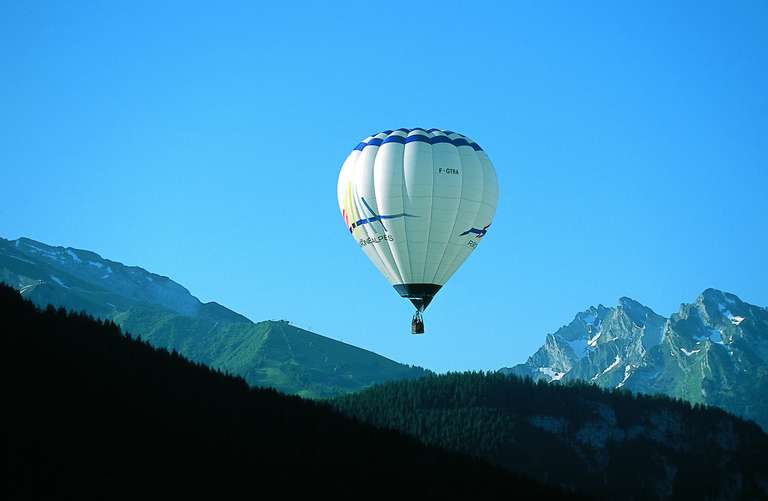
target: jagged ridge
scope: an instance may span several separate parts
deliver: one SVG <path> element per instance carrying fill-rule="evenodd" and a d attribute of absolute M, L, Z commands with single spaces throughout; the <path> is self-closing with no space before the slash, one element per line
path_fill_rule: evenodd
<path fill-rule="evenodd" d="M 500 371 L 549 382 L 583 380 L 608 388 L 622 388 L 643 393 L 660 393 L 692 402 L 719 406 L 737 414 L 754 420 L 768 429 L 768 311 L 764 308 L 743 302 L 736 295 L 708 288 L 693 303 L 681 305 L 680 310 L 667 319 L 631 298 L 621 298 L 617 307 L 607 308 L 601 305 L 577 314 L 571 323 L 546 336 L 544 345 L 524 363 Z"/>

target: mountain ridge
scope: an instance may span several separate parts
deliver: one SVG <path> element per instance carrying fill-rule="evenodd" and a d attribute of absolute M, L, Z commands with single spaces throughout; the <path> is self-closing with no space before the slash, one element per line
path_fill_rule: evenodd
<path fill-rule="evenodd" d="M 370 351 L 292 325 L 286 321 L 254 321 L 215 302 L 202 303 L 185 288 L 171 279 L 136 266 L 128 266 L 102 257 L 96 253 L 71 247 L 53 246 L 25 238 L 13 241 L 0 238 L 0 281 L 5 281 L 40 306 L 51 304 L 76 311 L 83 310 L 96 317 L 114 321 L 125 330 L 146 339 L 155 346 L 177 351 L 193 360 L 243 376 L 249 384 L 273 387 L 285 392 L 310 397 L 326 398 L 393 379 L 419 377 L 428 372 L 421 368 L 404 365 Z"/>
<path fill-rule="evenodd" d="M 20 253 L 28 257 L 32 254 L 46 259 L 61 272 L 67 273 L 81 281 L 99 288 L 103 288 L 124 296 L 143 302 L 160 305 L 183 315 L 193 316 L 199 314 L 201 310 L 218 310 L 222 308 L 227 312 L 222 312 L 227 320 L 250 321 L 247 317 L 228 309 L 213 301 L 204 303 L 192 294 L 188 289 L 166 276 L 157 274 L 139 266 L 128 265 L 105 258 L 95 252 L 71 247 L 53 246 L 24 237 L 14 240 L 0 239 L 0 249 L 4 249 L 8 257 L 24 260 L 23 258 L 8 252 L 12 247 Z M 50 280 L 65 288 L 70 287 L 56 275 L 49 275 Z M 29 264 L 35 264 L 34 261 L 25 260 Z"/>
<path fill-rule="evenodd" d="M 622 388 L 641 393 L 659 393 L 697 403 L 720 406 L 739 415 L 756 421 L 768 430 L 768 407 L 763 402 L 768 399 L 768 309 L 744 302 L 735 294 L 708 287 L 691 303 L 682 303 L 678 311 L 666 318 L 631 298 L 621 297 L 615 307 L 590 307 L 576 314 L 571 322 L 546 335 L 544 343 L 525 363 L 499 369 L 502 373 L 522 376 L 554 383 L 581 380 L 594 383 L 605 388 Z"/>
<path fill-rule="evenodd" d="M 374 353 L 291 325 L 285 321 L 253 321 L 214 302 L 202 303 L 180 284 L 137 266 L 128 267 L 87 250 L 50 246 L 25 238 L 12 241 L 0 238 L 0 282 L 5 280 L 39 305 L 54 304 L 117 322 L 121 327 L 150 341 L 153 345 L 175 350 L 196 361 L 245 377 L 249 384 L 274 387 L 282 391 L 309 397 L 325 398 L 359 390 L 378 383 L 405 378 L 417 378 L 429 373 L 425 369 L 403 365 Z M 708 287 L 693 303 L 682 303 L 679 310 L 666 318 L 628 296 L 620 297 L 616 306 L 594 305 L 575 315 L 572 321 L 546 336 L 542 347 L 525 362 L 499 371 L 551 382 L 579 379 L 608 388 L 621 388 L 644 393 L 661 393 L 695 403 L 716 405 L 768 427 L 768 309 L 742 302 L 736 295 Z"/>

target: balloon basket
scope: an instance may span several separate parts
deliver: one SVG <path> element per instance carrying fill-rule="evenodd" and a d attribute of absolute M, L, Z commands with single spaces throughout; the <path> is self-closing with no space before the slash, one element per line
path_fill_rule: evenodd
<path fill-rule="evenodd" d="M 413 317 L 411 327 L 411 334 L 416 335 L 424 334 L 424 324 L 423 319 L 421 315 L 421 312 L 417 310 Z"/>

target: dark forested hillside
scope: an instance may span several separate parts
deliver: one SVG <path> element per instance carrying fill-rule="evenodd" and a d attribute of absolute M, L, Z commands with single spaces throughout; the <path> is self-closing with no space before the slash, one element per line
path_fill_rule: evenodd
<path fill-rule="evenodd" d="M 7 369 L 4 430 L 7 453 L 7 499 L 148 499 L 163 496 L 173 499 L 205 496 L 210 499 L 257 498 L 273 492 L 284 497 L 306 492 L 317 496 L 366 496 L 370 494 L 441 495 L 445 494 L 564 497 L 562 493 L 471 458 L 424 445 L 396 432 L 378 430 L 337 414 L 327 405 L 281 394 L 273 390 L 249 388 L 245 381 L 210 369 L 121 334 L 116 325 L 50 307 L 42 312 L 12 289 L 0 284 L 0 326 Z"/>
<path fill-rule="evenodd" d="M 719 409 L 690 404 L 668 398 L 609 391 L 583 383 L 556 385 L 495 373 L 465 373 L 426 377 L 419 380 L 389 383 L 333 400 L 334 405 L 347 414 L 378 426 L 404 431 L 427 442 L 487 459 L 514 471 L 532 475 L 544 481 L 575 488 L 592 495 L 609 499 L 768 499 L 768 437 L 755 423 L 742 420 Z"/>

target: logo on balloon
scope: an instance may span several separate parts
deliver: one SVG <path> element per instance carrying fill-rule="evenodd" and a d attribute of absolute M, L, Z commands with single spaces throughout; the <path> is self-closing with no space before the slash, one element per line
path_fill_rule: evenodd
<path fill-rule="evenodd" d="M 419 217 L 414 215 L 403 212 L 404 213 L 386 215 L 382 214 L 378 214 L 373 210 L 364 197 L 359 197 L 361 204 L 355 202 L 357 197 L 353 197 L 351 183 L 349 183 L 345 192 L 345 206 L 342 211 L 342 215 L 349 230 L 353 235 L 362 225 L 378 222 L 383 230 L 386 234 L 387 230 L 382 220 L 394 219 L 406 217 Z M 387 239 L 378 239 L 378 241 L 387 240 L 392 240 L 392 237 Z M 368 211 L 369 215 L 364 214 L 364 210 Z M 372 230 L 377 233 L 374 225 Z"/>
<path fill-rule="evenodd" d="M 470 234 L 474 236 L 475 238 L 480 239 L 486 235 L 487 231 L 487 230 L 491 224 L 489 222 L 489 224 L 485 226 L 481 229 L 474 228 L 474 227 L 460 234 L 460 236 L 470 235 Z"/>

